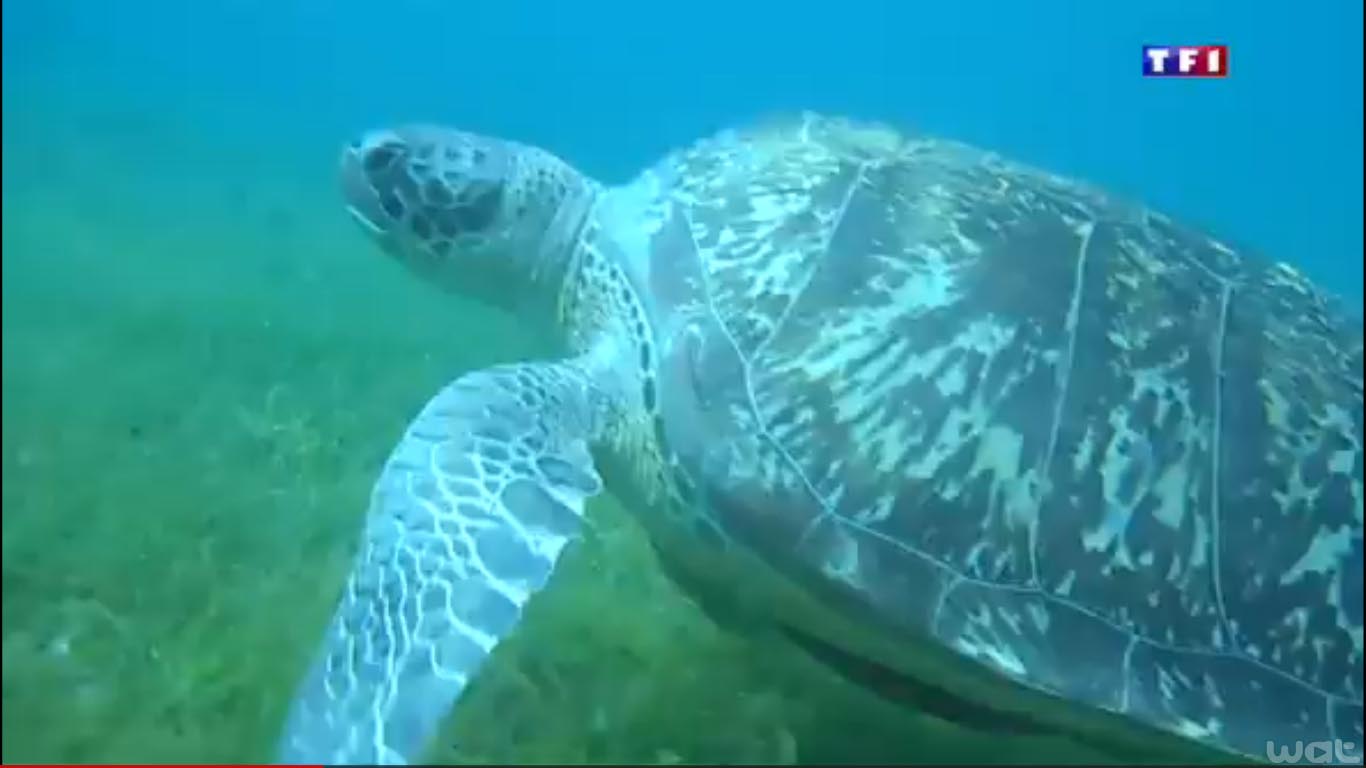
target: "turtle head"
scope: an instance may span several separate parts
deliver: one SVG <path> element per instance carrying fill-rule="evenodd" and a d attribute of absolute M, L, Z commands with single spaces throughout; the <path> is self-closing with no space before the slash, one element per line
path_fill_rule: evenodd
<path fill-rule="evenodd" d="M 562 161 L 540 149 L 508 141 L 435 126 L 412 126 L 370 132 L 344 149 L 341 160 L 341 185 L 349 214 L 378 242 L 382 249 L 419 274 L 455 292 L 505 309 L 522 310 L 530 302 L 549 309 L 553 304 L 575 240 L 589 210 L 597 185 Z"/>

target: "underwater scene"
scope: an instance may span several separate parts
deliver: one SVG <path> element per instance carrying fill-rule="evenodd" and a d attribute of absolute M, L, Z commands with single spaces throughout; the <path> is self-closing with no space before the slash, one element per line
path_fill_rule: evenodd
<path fill-rule="evenodd" d="M 13 0 L 2 5 L 2 241 L 3 695 L 0 756 L 4 763 L 850 764 L 1362 763 L 1362 4 L 1344 1 L 703 0 L 674 4 L 540 0 Z"/>

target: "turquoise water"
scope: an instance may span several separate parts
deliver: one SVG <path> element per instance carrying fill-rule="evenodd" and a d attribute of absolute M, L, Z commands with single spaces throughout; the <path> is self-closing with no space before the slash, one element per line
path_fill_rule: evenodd
<path fill-rule="evenodd" d="M 609 2 L 144 2 L 30 1 L 3 4 L 3 757 L 5 761 L 244 761 L 269 759 L 286 703 L 334 602 L 375 471 L 415 408 L 456 374 L 527 354 L 531 343 L 508 318 L 433 292 L 379 257 L 344 216 L 334 182 L 338 149 L 362 129 L 411 120 L 439 122 L 543 145 L 604 181 L 620 181 L 666 151 L 723 127 L 806 108 L 865 117 L 970 141 L 1145 201 L 1240 244 L 1292 262 L 1360 307 L 1362 278 L 1362 6 L 1346 2 L 903 2 L 646 4 Z M 768 646 L 714 624 L 664 575 L 626 512 L 606 498 L 591 509 L 596 522 L 557 580 L 450 717 L 434 760 L 617 762 L 1095 761 L 1121 758 L 1064 738 L 985 735 L 895 705 L 846 683 L 795 650 Z M 1228 43 L 1233 76 L 1223 81 L 1151 81 L 1138 77 L 1142 43 Z"/>

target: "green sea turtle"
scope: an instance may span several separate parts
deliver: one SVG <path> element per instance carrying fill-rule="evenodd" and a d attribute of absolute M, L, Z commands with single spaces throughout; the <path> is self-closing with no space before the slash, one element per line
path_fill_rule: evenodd
<path fill-rule="evenodd" d="M 333 620 L 284 728 L 282 759 L 318 763 L 414 761 L 492 648 L 510 631 L 582 524 L 585 502 L 607 488 L 637 515 L 667 562 L 807 645 L 869 662 L 1017 721 L 1102 733 L 1114 729 L 1256 757 L 1297 742 L 1362 742 L 1362 327 L 1292 267 L 1241 257 L 1226 245 L 1150 210 L 965 145 L 842 118 L 805 114 L 722 133 L 675 152 L 621 187 L 596 182 L 540 148 L 431 126 L 373 132 L 345 150 L 340 174 L 350 213 L 388 253 L 416 272 L 459 293 L 517 313 L 546 337 L 547 357 L 461 375 L 422 408 L 388 459 L 374 489 L 361 549 Z"/>

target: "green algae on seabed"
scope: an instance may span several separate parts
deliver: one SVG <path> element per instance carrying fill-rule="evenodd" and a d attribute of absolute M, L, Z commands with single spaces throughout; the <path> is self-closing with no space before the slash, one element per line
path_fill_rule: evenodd
<path fill-rule="evenodd" d="M 124 168 L 117 188 L 5 184 L 3 239 L 3 760 L 7 762 L 245 762 L 269 760 L 287 703 L 332 609 L 376 471 L 408 418 L 442 383 L 466 369 L 525 355 L 528 347 L 506 322 L 451 301 L 385 263 L 345 223 L 322 184 L 272 188 L 255 178 L 248 197 L 207 173 L 190 188 L 130 190 Z M 979 734 L 897 707 L 843 681 L 793 650 L 721 631 L 664 577 L 641 533 L 624 512 L 605 497 L 590 505 L 591 526 L 557 578 L 458 705 L 431 758 L 461 763 L 715 763 L 1104 762 L 1112 759 L 1065 741 Z M 86 157 L 79 165 L 92 177 L 101 164 Z"/>

